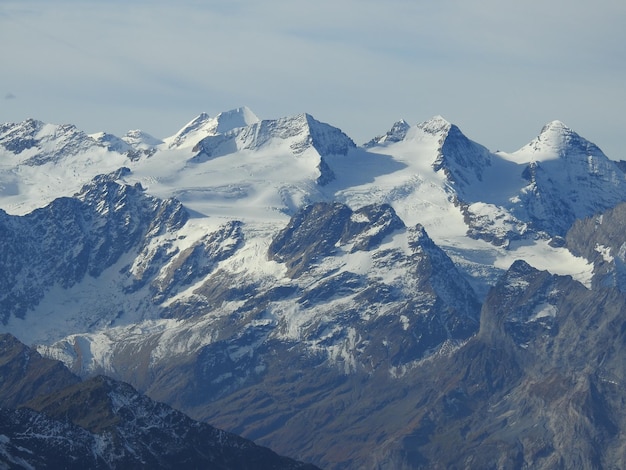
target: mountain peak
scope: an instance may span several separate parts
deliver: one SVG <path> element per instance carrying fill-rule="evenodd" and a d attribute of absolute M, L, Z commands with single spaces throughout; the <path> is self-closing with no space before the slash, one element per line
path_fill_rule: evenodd
<path fill-rule="evenodd" d="M 540 134 L 553 133 L 563 133 L 572 132 L 572 130 L 560 120 L 554 120 L 544 125 L 540 133 Z"/>
<path fill-rule="evenodd" d="M 406 136 L 410 126 L 403 118 L 393 124 L 390 130 L 383 135 L 380 135 L 372 139 L 363 145 L 366 148 L 373 147 L 373 146 L 385 143 L 390 143 L 402 141 Z"/>
<path fill-rule="evenodd" d="M 456 185 L 459 196 L 467 196 L 463 190 L 472 186 L 481 185 L 485 168 L 491 166 L 491 155 L 488 149 L 466 137 L 456 125 L 450 123 L 440 116 L 436 116 L 430 120 L 417 126 L 426 132 L 440 136 L 440 142 L 439 155 L 433 163 L 433 169 L 437 171 L 442 170 L 446 173 L 448 180 Z"/>
<path fill-rule="evenodd" d="M 236 128 L 245 127 L 260 121 L 260 119 L 247 107 L 246 106 L 219 113 L 215 119 L 217 123 L 215 130 L 218 133 L 224 133 Z"/>
<path fill-rule="evenodd" d="M 576 141 L 584 140 L 575 132 L 561 121 L 557 120 L 549 122 L 543 126 L 537 138 L 538 141 L 554 146 L 560 147 L 565 146 L 573 140 Z"/>
<path fill-rule="evenodd" d="M 436 115 L 428 120 L 417 125 L 417 127 L 421 129 L 430 134 L 436 134 L 449 131 L 452 126 L 452 124 L 440 115 Z"/>
<path fill-rule="evenodd" d="M 246 127 L 261 121 L 258 117 L 246 106 L 222 112 L 213 118 L 204 112 L 199 115 L 187 124 L 173 136 L 166 140 L 170 148 L 175 147 L 182 147 L 195 146 L 201 140 L 206 137 L 223 134 L 238 128 Z"/>
<path fill-rule="evenodd" d="M 190 121 L 173 136 L 167 139 L 169 147 L 181 147 L 191 138 L 192 142 L 189 144 L 195 145 L 196 141 L 208 135 L 208 131 L 204 128 L 209 127 L 210 116 L 207 113 L 203 112 Z"/>
<path fill-rule="evenodd" d="M 28 165 L 38 165 L 57 160 L 62 157 L 74 156 L 96 147 L 107 147 L 71 124 L 49 124 L 33 119 L 28 119 L 20 123 L 12 123 L 0 124 L 0 146 L 15 155 L 23 154 Z"/>
<path fill-rule="evenodd" d="M 162 140 L 158 139 L 147 133 L 138 129 L 133 130 L 129 130 L 121 139 L 130 145 L 135 148 L 142 149 L 146 149 L 156 147 L 162 144 L 164 142 Z"/>
<path fill-rule="evenodd" d="M 121 153 L 125 153 L 132 149 L 132 147 L 130 144 L 116 136 L 105 132 L 99 132 L 94 134 L 90 134 L 89 137 L 93 139 L 96 143 L 110 151 Z"/>
<path fill-rule="evenodd" d="M 306 124 L 308 137 L 302 142 L 291 147 L 296 154 L 301 152 L 310 145 L 323 157 L 330 155 L 346 155 L 350 148 L 356 147 L 355 142 L 340 129 L 318 120 L 308 113 L 304 113 L 302 116 L 296 116 L 295 120 L 298 122 L 300 117 L 304 117 L 304 123 Z"/>
<path fill-rule="evenodd" d="M 539 135 L 528 144 L 514 153 L 516 160 L 537 161 L 542 161 L 558 159 L 563 157 L 568 158 L 586 157 L 590 156 L 599 157 L 603 159 L 607 158 L 601 150 L 596 145 L 582 137 L 562 122 L 558 120 L 554 120 L 543 126 Z"/>
<path fill-rule="evenodd" d="M 346 155 L 349 149 L 356 146 L 352 140 L 339 129 L 317 120 L 309 114 L 303 113 L 297 115 L 274 120 L 263 120 L 241 128 L 235 128 L 224 134 L 215 134 L 206 136 L 194 147 L 194 151 L 198 151 L 206 157 L 213 157 L 241 150 L 257 150 L 273 143 L 283 142 L 288 144 L 290 151 L 295 155 L 300 155 L 309 148 L 314 147 L 321 157 L 329 155 Z"/>

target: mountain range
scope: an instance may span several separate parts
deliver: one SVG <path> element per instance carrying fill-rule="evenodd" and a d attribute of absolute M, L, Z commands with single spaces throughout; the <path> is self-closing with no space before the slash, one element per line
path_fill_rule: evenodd
<path fill-rule="evenodd" d="M 263 121 L 245 107 L 211 116 L 201 114 L 171 136 L 160 140 L 135 129 L 121 138 L 105 133 L 87 135 L 71 125 L 51 125 L 34 120 L 0 125 L 0 331 L 13 335 L 45 357 L 63 362 L 81 381 L 65 395 L 71 402 L 92 387 L 144 395 L 183 412 L 195 420 L 241 435 L 285 455 L 326 468 L 609 468 L 625 466 L 620 436 L 626 422 L 622 414 L 625 270 L 626 176 L 622 165 L 558 120 L 546 124 L 535 138 L 516 152 L 491 152 L 440 116 L 414 125 L 401 121 L 361 146 L 339 129 L 305 114 Z M 10 406 L 37 400 L 36 413 L 57 401 L 27 396 L 25 384 Z M 78 433 L 95 431 L 76 422 Z"/>

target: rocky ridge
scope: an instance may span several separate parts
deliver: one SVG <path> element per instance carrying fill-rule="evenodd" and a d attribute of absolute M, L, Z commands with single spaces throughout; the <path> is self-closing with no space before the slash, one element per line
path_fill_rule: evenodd
<path fill-rule="evenodd" d="M 0 392 L 0 464 L 12 468 L 86 468 L 196 468 L 205 467 L 227 469 L 235 468 L 312 469 L 316 467 L 282 457 L 249 441 L 193 420 L 163 404 L 155 402 L 137 392 L 130 385 L 100 376 L 81 382 L 58 362 L 45 359 L 9 335 L 0 335 L 0 360 L 4 372 L 20 369 L 21 376 L 14 375 L 11 388 L 4 387 Z"/>

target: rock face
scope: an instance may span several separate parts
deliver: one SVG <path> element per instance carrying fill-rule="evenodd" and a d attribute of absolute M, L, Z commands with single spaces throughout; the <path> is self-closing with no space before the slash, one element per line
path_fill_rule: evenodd
<path fill-rule="evenodd" d="M 116 175 L 98 177 L 73 198 L 63 198 L 55 200 L 48 206 L 21 217 L 11 216 L 0 210 L 0 226 L 6 245 L 0 254 L 3 268 L 0 272 L 0 305 L 2 309 L 2 322 L 6 323 L 10 316 L 23 317 L 27 311 L 37 305 L 50 287 L 56 284 L 68 289 L 88 276 L 96 277 L 119 260 L 122 255 L 134 249 L 139 250 L 148 239 L 169 230 L 180 228 L 189 217 L 178 201 L 161 201 L 144 194 L 141 187 L 120 184 L 114 181 Z"/>
<path fill-rule="evenodd" d="M 566 238 L 567 247 L 574 253 L 587 259 L 594 264 L 594 275 L 593 282 L 595 287 L 612 286 L 619 288 L 622 292 L 626 291 L 626 246 L 624 238 L 624 231 L 626 227 L 626 204 L 619 204 L 615 208 L 589 218 L 577 220 L 568 232 Z"/>
<path fill-rule="evenodd" d="M 135 391 L 130 385 L 100 376 L 81 382 L 58 362 L 44 359 L 9 335 L 0 335 L 0 360 L 4 372 L 22 368 L 22 377 L 2 376 L 16 381 L 9 388 L 5 383 L 0 391 L 0 464 L 13 468 L 138 468 L 174 468 L 311 469 L 316 468 L 278 455 L 247 440 L 195 421 L 163 404 L 155 402 Z"/>
<path fill-rule="evenodd" d="M 462 133 L 458 127 L 440 118 L 435 118 L 420 125 L 423 130 L 430 133 L 441 135 L 442 141 L 439 154 L 433 165 L 435 171 L 443 170 L 450 181 L 460 187 L 458 191 L 462 191 L 464 186 L 480 184 L 483 180 L 483 173 L 491 164 L 491 153 L 484 147 L 470 140 Z"/>
<path fill-rule="evenodd" d="M 268 256 L 272 259 L 286 264 L 290 277 L 297 277 L 309 269 L 316 259 L 332 255 L 339 246 L 351 245 L 350 251 L 368 251 L 378 246 L 384 238 L 396 231 L 404 228 L 404 224 L 397 216 L 390 206 L 368 206 L 354 211 L 340 203 L 329 204 L 319 203 L 307 207 L 293 217 L 288 226 L 276 236 L 269 247 Z"/>
<path fill-rule="evenodd" d="M 623 295 L 614 289 L 593 293 L 570 278 L 551 275 L 519 262 L 512 266 L 488 295 L 482 310 L 480 333 L 448 355 L 442 355 L 409 372 L 410 379 L 397 381 L 398 392 L 389 395 L 393 400 L 380 411 L 376 410 L 347 433 L 357 432 L 352 438 L 358 441 L 358 431 L 375 426 L 380 419 L 398 420 L 406 431 L 387 440 L 364 466 L 376 468 L 621 468 L 624 464 L 624 448 L 619 436 L 624 424 L 624 415 L 620 411 L 624 378 L 622 366 L 625 308 Z M 419 410 L 406 417 L 409 408 Z"/>

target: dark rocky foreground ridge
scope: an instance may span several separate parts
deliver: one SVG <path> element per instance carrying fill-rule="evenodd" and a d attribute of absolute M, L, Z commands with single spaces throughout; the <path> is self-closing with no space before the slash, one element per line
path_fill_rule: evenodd
<path fill-rule="evenodd" d="M 44 358 L 9 335 L 3 333 L 0 337 L 0 370 L 2 378 L 0 389 L 0 468 L 100 468 L 104 469 L 123 468 L 298 469 L 312 469 L 316 467 L 279 456 L 270 450 L 256 445 L 250 441 L 193 420 L 166 405 L 154 401 L 140 394 L 129 385 L 100 375 L 84 381 L 71 373 L 59 362 Z"/>

